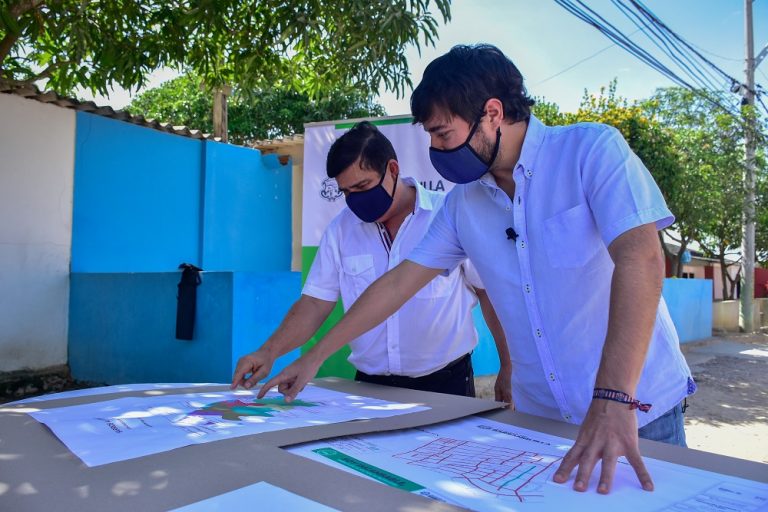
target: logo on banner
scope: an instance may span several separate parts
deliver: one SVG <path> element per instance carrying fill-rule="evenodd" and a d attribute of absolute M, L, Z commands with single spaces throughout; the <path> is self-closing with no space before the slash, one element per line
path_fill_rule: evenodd
<path fill-rule="evenodd" d="M 344 194 L 339 190 L 336 180 L 333 178 L 325 178 L 322 182 L 321 186 L 320 195 L 325 200 L 330 202 L 334 202 Z"/>

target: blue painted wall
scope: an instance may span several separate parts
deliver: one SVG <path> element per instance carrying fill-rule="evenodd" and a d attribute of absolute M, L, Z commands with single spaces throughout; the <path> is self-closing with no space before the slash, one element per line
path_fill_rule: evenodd
<path fill-rule="evenodd" d="M 176 295 L 180 272 L 164 273 L 72 273 L 71 278 L 69 351 L 69 365 L 74 378 L 94 382 L 112 384 L 143 382 L 224 382 L 230 377 L 232 317 L 231 274 L 205 274 L 203 283 L 198 289 L 198 312 L 193 341 L 175 340 Z"/>
<path fill-rule="evenodd" d="M 172 271 L 183 261 L 200 264 L 200 219 L 202 164 L 202 142 L 82 112 L 77 111 L 72 246 L 72 272 L 123 272 Z"/>
<path fill-rule="evenodd" d="M 69 334 L 69 362 L 73 375 L 79 379 L 112 384 L 131 382 L 230 381 L 237 358 L 256 348 L 274 329 L 300 293 L 299 274 L 290 272 L 291 244 L 291 165 L 281 165 L 275 156 L 262 157 L 259 151 L 208 141 L 198 141 L 78 111 L 77 116 Z M 208 270 L 198 291 L 198 312 L 193 341 L 175 340 L 176 296 L 181 262 L 189 262 Z M 276 372 L 297 357 L 295 350 L 276 365 Z"/>
<path fill-rule="evenodd" d="M 233 304 L 232 367 L 234 371 L 238 358 L 255 350 L 275 331 L 293 303 L 301 297 L 301 272 L 239 273 L 234 273 L 233 294 Z M 296 348 L 277 360 L 270 375 L 274 376 L 286 366 L 300 357 L 300 348 Z"/>
<path fill-rule="evenodd" d="M 497 349 L 492 336 L 484 320 L 480 306 L 478 305 L 473 310 L 473 319 L 479 336 L 478 343 L 472 354 L 473 369 L 476 376 L 494 375 L 498 373 L 500 366 Z"/>
<path fill-rule="evenodd" d="M 201 285 L 197 289 L 197 313 L 193 340 L 179 340 L 175 339 L 176 295 L 180 272 L 162 273 L 75 273 L 71 276 L 69 352 L 69 364 L 74 378 L 93 382 L 111 384 L 143 382 L 230 382 L 238 358 L 245 353 L 255 350 L 277 326 L 284 315 L 300 293 L 300 274 L 290 272 L 261 274 L 257 273 L 203 272 Z M 298 357 L 298 349 L 280 359 L 273 369 L 272 376 Z"/>
<path fill-rule="evenodd" d="M 291 178 L 290 166 L 282 166 L 275 155 L 262 156 L 258 151 L 246 148 L 215 143 L 207 143 L 205 152 L 204 245 L 203 266 L 204 270 L 271 271 L 290 271 L 291 249 Z"/>
<path fill-rule="evenodd" d="M 662 293 L 679 336 L 681 343 L 707 338 L 712 335 L 712 281 L 704 279 L 672 279 L 664 279 Z"/>
<path fill-rule="evenodd" d="M 78 111 L 77 116 L 72 248 L 72 272 L 168 272 L 176 269 L 181 262 L 188 262 L 212 271 L 290 271 L 291 245 L 291 165 L 281 165 L 274 155 L 263 156 L 256 150 L 209 141 L 198 141 Z"/>

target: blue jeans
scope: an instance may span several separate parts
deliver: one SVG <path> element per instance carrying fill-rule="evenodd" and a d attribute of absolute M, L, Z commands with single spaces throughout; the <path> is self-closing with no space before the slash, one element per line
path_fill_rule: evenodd
<path fill-rule="evenodd" d="M 658 418 L 650 423 L 640 428 L 638 432 L 640 438 L 676 445 L 687 447 L 684 428 L 683 409 L 683 404 L 680 403 Z"/>

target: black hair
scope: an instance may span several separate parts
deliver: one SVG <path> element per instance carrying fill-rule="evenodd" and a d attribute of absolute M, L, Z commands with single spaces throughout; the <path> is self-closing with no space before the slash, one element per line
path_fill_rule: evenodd
<path fill-rule="evenodd" d="M 371 122 L 363 121 L 356 124 L 333 143 L 327 155 L 326 169 L 328 178 L 334 178 L 354 163 L 360 158 L 360 168 L 374 171 L 381 175 L 385 172 L 386 164 L 392 159 L 397 160 L 396 153 L 389 139 L 385 136 Z"/>
<path fill-rule="evenodd" d="M 497 47 L 489 44 L 470 45 L 455 45 L 448 53 L 437 58 L 426 67 L 422 80 L 413 92 L 411 99 L 411 109 L 414 124 L 423 123 L 431 118 L 436 107 L 441 109 L 470 123 L 474 123 L 482 115 L 485 103 L 488 99 L 497 98 L 502 102 L 506 120 L 510 123 L 529 119 L 532 105 L 536 102 L 527 94 L 520 71 Z"/>

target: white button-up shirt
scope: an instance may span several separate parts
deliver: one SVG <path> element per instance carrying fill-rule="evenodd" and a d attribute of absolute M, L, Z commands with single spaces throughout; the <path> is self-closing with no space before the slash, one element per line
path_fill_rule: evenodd
<path fill-rule="evenodd" d="M 407 258 L 430 268 L 451 269 L 467 256 L 476 268 L 503 325 L 513 365 L 512 380 L 516 407 L 519 411 L 581 424 L 589 406 L 607 330 L 611 282 L 614 265 L 606 248 L 617 236 L 637 226 L 653 222 L 659 230 L 675 221 L 652 177 L 616 129 L 602 124 L 586 123 L 562 127 L 546 127 L 532 115 L 528 126 L 519 160 L 514 169 L 515 197 L 511 200 L 489 173 L 476 182 L 454 187 L 423 241 Z M 654 404 L 649 413 L 638 413 L 639 427 L 662 415 L 696 389 L 679 347 L 679 341 L 663 298 L 658 307 L 655 325 L 643 372 L 635 394 L 640 401 Z M 508 239 L 506 232 L 511 226 L 517 235 L 516 240 Z"/>
<path fill-rule="evenodd" d="M 478 336 L 473 323 L 472 310 L 478 300 L 471 287 L 483 287 L 476 273 L 470 266 L 457 261 L 450 273 L 436 277 L 383 323 L 350 343 L 351 353 L 349 360 L 357 369 L 372 375 L 397 375 L 417 377 L 429 374 L 472 351 L 477 344 Z M 446 195 L 424 189 L 413 178 L 401 178 L 404 183 L 417 189 L 415 211 L 408 215 L 392 241 L 383 225 L 364 222 L 346 208 L 330 223 L 323 236 L 302 293 L 325 301 L 337 301 L 340 296 L 346 311 L 373 281 L 400 263 L 422 239 L 434 217 L 443 203 Z"/>

